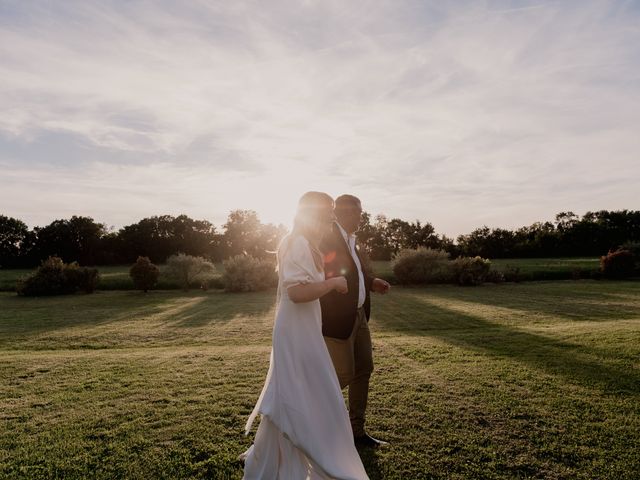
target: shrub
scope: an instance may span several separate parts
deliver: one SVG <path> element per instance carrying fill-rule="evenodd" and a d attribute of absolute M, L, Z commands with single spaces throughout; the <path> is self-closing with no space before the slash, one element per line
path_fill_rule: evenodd
<path fill-rule="evenodd" d="M 179 254 L 170 256 L 167 260 L 167 271 L 168 275 L 174 277 L 181 285 L 183 289 L 187 290 L 195 283 L 199 288 L 208 289 L 209 283 L 215 276 L 215 266 L 204 258 L 179 253 Z"/>
<path fill-rule="evenodd" d="M 473 286 L 482 284 L 486 279 L 487 275 L 489 274 L 491 263 L 489 260 L 477 256 L 475 257 L 460 257 L 452 261 L 454 274 L 457 282 L 461 285 L 468 286 Z"/>
<path fill-rule="evenodd" d="M 505 277 L 503 273 L 499 270 L 497 270 L 493 268 L 491 268 L 487 274 L 486 278 L 485 279 L 486 282 L 497 283 L 502 283 L 505 281 Z"/>
<path fill-rule="evenodd" d="M 515 282 L 517 283 L 523 280 L 523 276 L 520 271 L 520 267 L 515 266 L 507 265 L 505 269 L 503 270 L 503 274 L 505 281 L 510 282 Z"/>
<path fill-rule="evenodd" d="M 67 281 L 64 271 L 64 264 L 61 258 L 57 257 L 50 257 L 44 260 L 38 268 L 35 273 L 23 280 L 18 281 L 17 289 L 18 294 L 28 296 L 55 295 L 73 293 L 73 289 L 71 289 Z"/>
<path fill-rule="evenodd" d="M 448 252 L 422 247 L 415 249 L 405 249 L 400 251 L 394 258 L 392 265 L 394 274 L 398 282 L 402 284 L 443 283 L 451 281 L 451 271 L 448 260 L 449 256 Z"/>
<path fill-rule="evenodd" d="M 95 290 L 99 281 L 99 274 L 96 268 L 80 267 L 76 262 L 74 262 L 65 266 L 65 274 L 70 285 L 75 286 L 77 290 L 87 293 L 93 293 Z"/>
<path fill-rule="evenodd" d="M 133 281 L 135 288 L 144 291 L 145 293 L 156 285 L 160 273 L 158 267 L 152 263 L 148 257 L 139 256 L 136 262 L 130 268 L 129 274 Z"/>
<path fill-rule="evenodd" d="M 574 280 L 580 280 L 584 275 L 583 270 L 579 267 L 574 267 L 576 268 L 572 268 L 571 273 L 573 281 Z"/>
<path fill-rule="evenodd" d="M 79 290 L 88 293 L 92 293 L 95 289 L 99 280 L 98 270 L 94 268 L 81 267 L 75 262 L 69 264 L 65 264 L 60 257 L 50 257 L 39 266 L 35 273 L 23 280 L 19 280 L 16 288 L 18 295 L 31 296 L 39 296 L 69 294 L 75 293 Z"/>
<path fill-rule="evenodd" d="M 623 278 L 632 276 L 634 272 L 634 256 L 629 250 L 619 249 L 618 250 L 609 252 L 606 256 L 602 256 L 600 262 L 602 275 L 608 278 Z"/>
<path fill-rule="evenodd" d="M 207 281 L 206 286 L 204 283 L 202 286 L 203 289 L 213 288 L 216 289 L 224 289 L 225 287 L 224 279 L 221 274 L 217 276 L 213 277 L 209 280 Z"/>
<path fill-rule="evenodd" d="M 83 272 L 80 278 L 79 286 L 80 290 L 86 293 L 93 293 L 96 289 L 100 281 L 100 275 L 98 269 L 94 268 L 90 268 L 84 267 Z"/>
<path fill-rule="evenodd" d="M 629 251 L 633 255 L 635 268 L 636 272 L 640 272 L 640 242 L 628 242 L 623 245 L 620 249 Z"/>
<path fill-rule="evenodd" d="M 271 287 L 277 285 L 277 276 L 274 265 L 271 261 L 258 259 L 248 255 L 237 255 L 224 261 L 225 272 L 223 278 L 226 290 L 232 292 L 260 291 Z"/>

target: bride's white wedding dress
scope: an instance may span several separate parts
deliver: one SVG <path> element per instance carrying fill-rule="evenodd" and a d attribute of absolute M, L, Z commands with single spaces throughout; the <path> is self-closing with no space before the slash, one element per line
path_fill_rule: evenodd
<path fill-rule="evenodd" d="M 273 343 L 268 373 L 262 392 L 246 426 L 247 434 L 257 414 L 261 414 L 261 421 L 252 446 L 242 455 L 245 460 L 244 478 L 248 480 L 361 479 L 368 478 L 354 444 L 348 415 L 334 368 L 322 336 L 320 300 L 295 304 L 287 297 L 287 288 L 293 285 L 324 280 L 324 274 L 316 269 L 308 242 L 303 236 L 295 236 L 282 243 L 282 250 L 279 254 L 279 275 L 278 296 L 273 334 Z"/>

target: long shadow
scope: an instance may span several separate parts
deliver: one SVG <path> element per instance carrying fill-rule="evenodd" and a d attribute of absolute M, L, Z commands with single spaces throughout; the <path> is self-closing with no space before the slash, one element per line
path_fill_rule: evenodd
<path fill-rule="evenodd" d="M 5 338 L 13 335 L 36 334 L 45 333 L 49 331 L 79 326 L 94 326 L 120 322 L 141 316 L 155 315 L 163 311 L 172 303 L 173 299 L 164 296 L 160 297 L 155 297 L 151 294 L 147 296 L 134 292 L 130 294 L 110 301 L 105 301 L 105 297 L 100 293 L 89 295 L 78 295 L 54 297 L 24 298 L 16 296 L 6 300 L 0 313 L 0 337 Z"/>
<path fill-rule="evenodd" d="M 628 319 L 640 317 L 640 283 L 628 282 L 619 282 L 615 284 L 617 291 L 613 292 L 604 289 L 613 285 L 609 283 L 555 282 L 551 284 L 541 284 L 536 285 L 526 284 L 487 285 L 477 288 L 432 288 L 420 290 L 431 296 L 451 300 L 470 302 L 495 307 L 507 308 L 553 316 L 574 321 L 604 321 Z"/>
<path fill-rule="evenodd" d="M 203 293 L 199 292 L 150 292 L 146 295 L 138 292 L 128 292 L 115 296 L 98 292 L 91 295 L 79 295 L 55 297 L 33 298 L 17 297 L 3 298 L 0 313 L 0 347 L 11 345 L 14 340 L 68 328 L 101 326 L 134 320 L 138 318 L 153 317 L 155 321 L 186 328 L 204 326 L 210 323 L 222 323 L 231 321 L 240 316 L 258 317 L 267 314 L 274 305 L 275 293 L 224 294 L 220 292 Z"/>
<path fill-rule="evenodd" d="M 265 316 L 273 309 L 275 302 L 275 293 L 265 293 L 224 294 L 206 296 L 202 302 L 196 303 L 172 316 L 171 320 L 177 326 L 186 328 L 201 327 L 213 323 L 219 324 L 229 322 L 240 317 L 247 318 L 257 318 Z"/>
<path fill-rule="evenodd" d="M 580 345 L 554 339 L 546 336 L 491 322 L 476 316 L 453 311 L 431 303 L 427 299 L 412 297 L 407 314 L 376 316 L 376 323 L 380 325 L 382 331 L 400 333 L 413 336 L 425 336 L 442 339 L 451 344 L 468 349 L 514 360 L 555 375 L 560 375 L 573 382 L 586 386 L 599 389 L 608 394 L 621 394 L 636 395 L 640 394 L 640 376 L 637 370 L 604 363 L 592 358 L 597 354 L 587 347 Z"/>

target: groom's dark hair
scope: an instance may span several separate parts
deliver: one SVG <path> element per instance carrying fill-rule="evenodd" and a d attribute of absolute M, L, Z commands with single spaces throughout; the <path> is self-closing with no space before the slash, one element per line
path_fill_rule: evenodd
<path fill-rule="evenodd" d="M 355 196 L 347 194 L 343 194 L 335 199 L 335 210 L 338 211 L 348 209 L 348 208 L 360 205 L 361 203 L 360 199 Z"/>

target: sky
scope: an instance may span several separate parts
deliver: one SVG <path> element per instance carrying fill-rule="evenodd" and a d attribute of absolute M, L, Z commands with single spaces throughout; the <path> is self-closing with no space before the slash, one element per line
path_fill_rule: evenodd
<path fill-rule="evenodd" d="M 222 225 L 231 209 L 255 209 L 263 222 L 291 224 L 298 197 L 307 190 L 356 194 L 369 213 L 433 223 L 436 231 L 453 237 L 481 226 L 512 228 L 552 219 L 561 211 L 640 209 L 640 2 L 636 1 L 332 1 L 67 1 L 63 2 L 2 0 L 0 4 L 0 214 L 19 218 L 32 227 L 75 215 L 85 215 L 116 229 L 152 215 L 183 214 Z"/>

